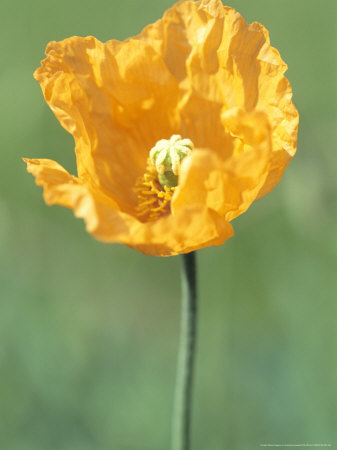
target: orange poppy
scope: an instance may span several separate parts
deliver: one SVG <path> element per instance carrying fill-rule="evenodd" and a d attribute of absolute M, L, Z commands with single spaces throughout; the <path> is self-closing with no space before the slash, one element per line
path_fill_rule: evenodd
<path fill-rule="evenodd" d="M 101 241 L 122 243 L 147 254 L 165 256 L 188 252 L 211 245 L 220 245 L 234 233 L 230 221 L 248 209 L 253 201 L 269 192 L 279 181 L 285 168 L 296 152 L 298 113 L 291 100 L 292 90 L 284 74 L 287 68 L 276 49 L 270 46 L 267 30 L 259 23 L 247 24 L 238 12 L 216 0 L 180 1 L 166 12 L 162 19 L 148 26 L 137 36 L 122 42 L 111 40 L 104 44 L 93 37 L 75 37 L 47 44 L 46 58 L 34 75 L 40 84 L 46 101 L 64 128 L 74 136 L 78 175 L 73 176 L 55 161 L 44 159 L 25 159 L 28 169 L 36 178 L 36 183 L 44 187 L 44 198 L 47 204 L 57 204 L 73 209 L 75 216 L 85 219 L 87 230 Z"/>

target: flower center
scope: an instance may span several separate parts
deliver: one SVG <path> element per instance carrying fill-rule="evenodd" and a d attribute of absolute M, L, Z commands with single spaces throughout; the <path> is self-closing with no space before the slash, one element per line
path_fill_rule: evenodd
<path fill-rule="evenodd" d="M 182 139 L 180 135 L 173 135 L 169 140 L 163 139 L 158 141 L 150 151 L 150 160 L 152 164 L 156 169 L 158 173 L 158 178 L 160 183 L 163 188 L 166 186 L 170 188 L 177 186 L 180 167 L 180 163 L 186 156 L 190 154 L 193 148 L 193 142 L 189 139 Z"/>
<path fill-rule="evenodd" d="M 150 151 L 146 171 L 143 176 L 137 180 L 134 189 L 138 198 L 138 203 L 136 209 L 137 217 L 142 221 L 151 221 L 156 220 L 159 216 L 170 213 L 170 202 L 178 182 L 179 173 L 182 160 L 191 153 L 194 146 L 190 139 L 182 139 L 180 135 L 173 135 L 169 140 L 163 139 L 158 141 Z"/>

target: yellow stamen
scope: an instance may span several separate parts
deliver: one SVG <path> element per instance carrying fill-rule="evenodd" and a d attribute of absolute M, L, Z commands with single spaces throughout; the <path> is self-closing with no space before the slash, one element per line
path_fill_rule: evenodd
<path fill-rule="evenodd" d="M 136 208 L 136 214 L 139 219 L 144 222 L 149 221 L 154 221 L 162 215 L 170 213 L 170 205 L 171 199 L 175 190 L 175 187 L 171 188 L 166 186 L 163 189 L 158 180 L 158 174 L 154 166 L 148 161 L 147 169 L 144 175 L 137 180 L 134 190 L 138 198 L 138 204 Z"/>

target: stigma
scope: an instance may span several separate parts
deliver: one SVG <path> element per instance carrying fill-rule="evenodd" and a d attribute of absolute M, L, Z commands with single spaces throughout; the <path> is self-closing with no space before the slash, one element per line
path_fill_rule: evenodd
<path fill-rule="evenodd" d="M 189 139 L 184 139 L 179 135 L 172 135 L 170 139 L 160 139 L 150 151 L 149 160 L 153 167 L 155 168 L 158 175 L 158 180 L 163 189 L 168 188 L 173 188 L 177 186 L 181 163 L 184 158 L 190 154 L 194 147 L 193 142 Z"/>

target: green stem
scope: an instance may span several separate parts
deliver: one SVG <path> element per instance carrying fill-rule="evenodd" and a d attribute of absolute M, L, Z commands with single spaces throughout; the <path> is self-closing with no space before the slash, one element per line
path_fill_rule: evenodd
<path fill-rule="evenodd" d="M 172 450 L 190 450 L 190 434 L 191 412 L 192 397 L 193 371 L 195 355 L 196 339 L 197 301 L 196 278 L 196 267 L 195 252 L 182 255 L 182 308 L 180 340 L 177 371 L 176 387 L 174 411 L 173 424 L 173 437 Z"/>

